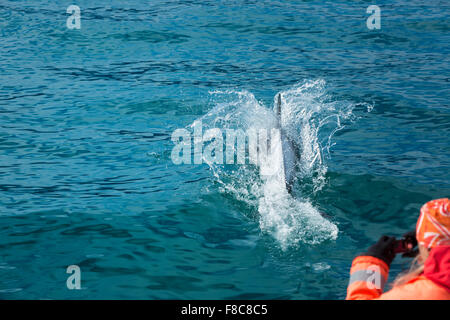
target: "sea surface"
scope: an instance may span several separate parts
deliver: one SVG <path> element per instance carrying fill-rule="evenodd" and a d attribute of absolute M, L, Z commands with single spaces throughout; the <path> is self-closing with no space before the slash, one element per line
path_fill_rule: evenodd
<path fill-rule="evenodd" d="M 351 261 L 384 234 L 399 236 L 414 228 L 421 205 L 430 199 L 450 196 L 450 18 L 449 1 L 375 1 L 381 9 L 381 29 L 368 30 L 366 23 L 370 1 L 237 1 L 86 1 L 18 1 L 2 0 L 0 4 L 0 299 L 345 299 Z M 251 165 L 174 164 L 171 157 L 173 132 L 201 120 L 206 127 L 230 128 L 269 127 L 275 94 L 282 94 L 290 111 L 284 120 L 292 139 L 302 146 L 302 159 L 292 197 L 277 197 L 278 190 L 266 184 Z M 66 285 L 69 265 L 78 265 L 81 271 L 81 290 L 69 290 Z M 81 8 L 81 29 L 67 28 L 67 8 L 73 4 Z M 408 267 L 409 260 L 397 258 L 392 265 L 390 279 Z"/>

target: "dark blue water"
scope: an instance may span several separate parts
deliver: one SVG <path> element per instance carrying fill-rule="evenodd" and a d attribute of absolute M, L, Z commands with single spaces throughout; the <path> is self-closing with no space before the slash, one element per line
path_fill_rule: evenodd
<path fill-rule="evenodd" d="M 366 25 L 368 1 L 117 1 L 3 1 L 0 5 L 0 289 L 1 299 L 112 298 L 116 299 L 227 298 L 344 299 L 351 259 L 385 233 L 397 236 L 413 228 L 421 205 L 430 199 L 450 196 L 450 114 L 449 97 L 450 7 L 448 1 L 376 1 L 381 8 L 381 30 L 368 30 Z M 318 80 L 325 84 L 324 99 L 351 106 L 351 119 L 332 138 L 333 145 L 325 159 L 323 180 L 319 188 L 298 186 L 303 201 L 330 216 L 329 220 L 339 231 L 336 238 L 310 242 L 301 237 L 286 241 L 261 227 L 261 209 L 225 190 L 208 165 L 174 165 L 171 160 L 173 130 L 187 126 L 217 106 L 218 100 L 210 95 L 216 90 L 245 90 L 264 106 L 270 107 L 276 92 L 289 90 L 299 83 Z M 70 265 L 80 266 L 82 291 L 66 289 L 66 268 Z M 66 28 L 67 7 L 73 3 L 81 7 L 81 30 Z M 398 258 L 392 265 L 391 280 L 409 262 Z M 314 239 L 316 229 L 303 221 L 300 227 Z M 240 179 L 228 183 L 239 188 Z"/>

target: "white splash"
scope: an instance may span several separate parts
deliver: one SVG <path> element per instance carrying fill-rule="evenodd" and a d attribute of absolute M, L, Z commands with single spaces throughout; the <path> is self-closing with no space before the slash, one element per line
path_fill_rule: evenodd
<path fill-rule="evenodd" d="M 338 234 L 338 227 L 331 221 L 323 217 L 308 199 L 309 195 L 321 189 L 326 182 L 327 167 L 325 161 L 325 155 L 329 155 L 329 150 L 332 146 L 332 135 L 344 127 L 345 122 L 352 120 L 355 104 L 345 101 L 334 101 L 326 93 L 324 80 L 302 82 L 285 91 L 280 92 L 282 99 L 281 127 L 284 135 L 300 147 L 299 161 L 296 165 L 297 172 L 294 187 L 293 196 L 287 191 L 284 180 L 284 168 L 280 137 L 276 135 L 271 142 L 272 149 L 260 160 L 259 167 L 252 165 L 239 165 L 227 166 L 210 164 L 211 169 L 221 187 L 221 191 L 231 194 L 238 200 L 243 201 L 256 210 L 261 230 L 270 234 L 275 238 L 283 249 L 302 243 L 313 244 L 336 239 Z M 211 91 L 214 108 L 199 120 L 208 128 L 255 130 L 265 129 L 268 133 L 278 125 L 275 113 L 260 102 L 248 91 L 231 91 Z M 268 175 L 261 174 L 265 167 L 276 166 L 276 173 Z"/>

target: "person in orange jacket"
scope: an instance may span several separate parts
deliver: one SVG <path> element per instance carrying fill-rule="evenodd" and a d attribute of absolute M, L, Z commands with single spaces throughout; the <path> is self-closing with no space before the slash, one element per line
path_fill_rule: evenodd
<path fill-rule="evenodd" d="M 364 254 L 354 259 L 350 271 L 350 277 L 346 300 L 450 300 L 450 202 L 448 198 L 444 198 L 431 201 L 425 204 L 421 209 L 415 232 L 406 234 L 404 241 L 397 241 L 394 237 L 384 236 Z M 396 279 L 391 290 L 383 293 L 384 285 L 387 282 L 390 264 L 395 257 L 396 253 L 403 251 L 401 247 L 407 245 L 406 255 L 414 253 L 416 256 L 409 271 Z M 418 250 L 412 251 L 417 244 Z"/>

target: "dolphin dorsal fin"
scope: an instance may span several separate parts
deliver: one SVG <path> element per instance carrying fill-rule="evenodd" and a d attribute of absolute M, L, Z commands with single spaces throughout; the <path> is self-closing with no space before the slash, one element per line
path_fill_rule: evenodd
<path fill-rule="evenodd" d="M 281 96 L 280 92 L 277 96 L 276 110 L 276 114 L 278 123 L 278 127 L 281 127 Z"/>

